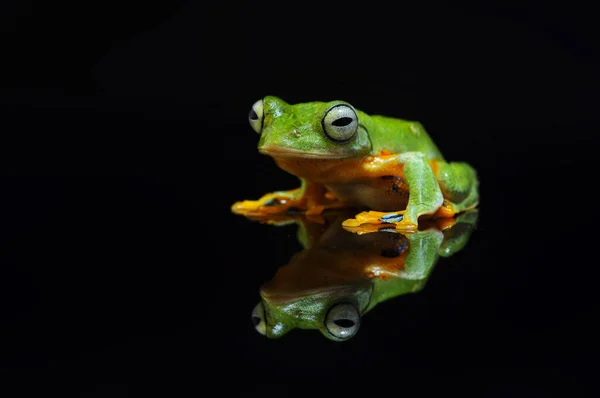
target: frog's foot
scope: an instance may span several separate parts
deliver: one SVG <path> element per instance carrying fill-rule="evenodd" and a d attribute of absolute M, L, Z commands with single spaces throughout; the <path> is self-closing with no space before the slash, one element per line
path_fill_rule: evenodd
<path fill-rule="evenodd" d="M 397 228 L 397 224 L 383 223 L 382 222 L 376 223 L 363 223 L 361 224 L 354 219 L 348 219 L 343 226 L 347 231 L 360 235 L 378 232 L 387 232 L 405 234 L 409 234 L 416 230 L 412 228 L 405 228 L 403 227 Z M 456 221 L 456 217 L 447 217 L 433 218 L 423 217 L 423 221 L 419 221 L 418 229 L 423 230 L 429 228 L 435 228 L 441 231 L 447 230 L 455 225 Z"/>
<path fill-rule="evenodd" d="M 306 210 L 307 206 L 307 201 L 294 195 L 296 191 L 285 191 L 281 192 L 276 192 L 267 194 L 257 200 L 246 200 L 237 202 L 232 205 L 231 211 L 236 214 L 243 215 L 247 217 L 265 217 L 282 214 L 294 214 L 300 211 Z"/>
<path fill-rule="evenodd" d="M 283 191 L 266 194 L 261 198 L 257 200 L 247 200 L 234 203 L 231 209 L 233 213 L 243 215 L 247 217 L 262 218 L 281 214 L 294 215 L 302 213 L 309 217 L 315 217 L 321 215 L 325 210 L 342 209 L 348 207 L 347 203 L 336 199 L 330 196 L 320 195 L 300 195 L 297 189 L 292 191 Z"/>
<path fill-rule="evenodd" d="M 279 213 L 281 214 L 263 215 L 245 215 L 248 219 L 264 224 L 276 226 L 283 226 L 291 224 L 297 223 L 301 216 L 295 214 Z"/>
<path fill-rule="evenodd" d="M 453 217 L 459 212 L 456 206 L 451 202 L 447 200 L 444 200 L 442 204 L 438 209 L 433 215 L 432 218 L 448 218 Z"/>
<path fill-rule="evenodd" d="M 378 225 L 385 224 L 386 226 L 393 227 L 399 232 L 413 232 L 417 230 L 418 225 L 405 217 L 405 211 L 389 212 L 369 211 L 365 211 L 356 215 L 355 218 L 345 220 L 342 224 L 343 227 L 349 230 L 355 229 L 366 224 L 373 224 Z"/>
<path fill-rule="evenodd" d="M 425 217 L 437 219 L 448 218 L 452 218 L 460 215 L 467 211 L 473 210 L 477 207 L 478 203 L 477 201 L 464 203 L 455 203 L 445 199 L 442 204 L 435 213 L 430 216 Z"/>
<path fill-rule="evenodd" d="M 342 225 L 344 229 L 355 234 L 360 235 L 379 232 L 384 232 L 399 233 L 401 232 L 396 230 L 395 225 L 385 224 L 381 224 L 367 223 L 361 224 L 355 223 L 355 219 L 348 219 Z"/>

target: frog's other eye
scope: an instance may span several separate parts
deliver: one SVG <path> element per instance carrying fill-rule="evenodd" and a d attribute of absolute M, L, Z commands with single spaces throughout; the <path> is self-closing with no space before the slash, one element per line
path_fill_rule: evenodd
<path fill-rule="evenodd" d="M 327 331 L 337 339 L 347 339 L 355 335 L 360 325 L 360 315 L 355 306 L 349 303 L 340 303 L 331 307 L 326 316 L 325 323 Z"/>
<path fill-rule="evenodd" d="M 262 130 L 263 120 L 263 99 L 257 101 L 253 104 L 248 116 L 250 125 L 256 133 L 260 134 Z"/>
<path fill-rule="evenodd" d="M 351 139 L 356 134 L 358 126 L 358 119 L 356 113 L 352 107 L 344 104 L 340 104 L 331 108 L 325 115 L 322 121 L 323 129 L 328 136 L 334 140 L 339 141 L 345 141 Z"/>
<path fill-rule="evenodd" d="M 257 331 L 262 335 L 266 335 L 266 320 L 265 311 L 262 302 L 259 302 L 253 309 L 251 318 L 254 326 Z"/>

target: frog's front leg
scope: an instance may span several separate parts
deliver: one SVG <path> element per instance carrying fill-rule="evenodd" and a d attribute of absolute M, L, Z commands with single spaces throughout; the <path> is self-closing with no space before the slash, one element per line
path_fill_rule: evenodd
<path fill-rule="evenodd" d="M 327 208 L 335 208 L 341 204 L 327 194 L 327 190 L 323 185 L 307 181 L 301 178 L 301 187 L 292 190 L 282 191 L 278 191 L 266 194 L 257 200 L 246 200 L 234 203 L 231 208 L 232 212 L 238 214 L 250 217 L 260 217 L 298 211 L 304 212 L 308 215 L 317 215 Z"/>
<path fill-rule="evenodd" d="M 420 152 L 409 152 L 401 154 L 372 157 L 364 162 L 363 166 L 366 172 L 374 177 L 386 175 L 392 175 L 401 177 L 407 183 L 409 191 L 408 203 L 405 209 L 393 212 L 366 211 L 359 214 L 353 219 L 346 220 L 343 225 L 352 228 L 366 223 L 383 224 L 395 224 L 396 229 L 408 232 L 416 231 L 418 226 L 418 218 L 423 215 L 429 215 L 434 213 L 442 206 L 444 199 L 438 182 L 429 161 Z"/>

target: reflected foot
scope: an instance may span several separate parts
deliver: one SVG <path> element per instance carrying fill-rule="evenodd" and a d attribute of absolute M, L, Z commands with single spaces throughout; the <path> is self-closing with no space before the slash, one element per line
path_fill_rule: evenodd
<path fill-rule="evenodd" d="M 265 224 L 276 226 L 281 226 L 298 223 L 302 219 L 318 224 L 325 224 L 325 219 L 322 214 L 314 215 L 307 215 L 299 212 L 297 213 L 290 212 L 290 214 L 278 214 L 259 216 L 246 216 L 249 220 Z"/>

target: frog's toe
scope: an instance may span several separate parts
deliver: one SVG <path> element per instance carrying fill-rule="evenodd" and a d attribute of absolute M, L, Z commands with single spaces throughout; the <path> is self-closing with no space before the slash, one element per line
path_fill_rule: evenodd
<path fill-rule="evenodd" d="M 434 218 L 441 218 L 452 217 L 457 213 L 456 206 L 451 202 L 445 199 L 444 199 L 443 203 L 433 215 Z"/>
<path fill-rule="evenodd" d="M 416 232 L 418 229 L 418 224 L 411 221 L 407 219 L 404 219 L 394 225 L 397 231 L 403 233 L 407 233 Z"/>
<path fill-rule="evenodd" d="M 249 200 L 245 200 L 243 201 L 235 202 L 231 207 L 231 211 L 236 214 L 239 214 L 244 215 L 257 210 L 260 206 L 260 204 L 256 201 Z"/>
<path fill-rule="evenodd" d="M 377 213 L 370 211 L 366 211 L 358 214 L 354 218 L 350 218 L 343 221 L 342 226 L 345 227 L 357 227 L 365 223 L 369 223 L 369 221 L 373 222 L 378 220 L 378 217 L 374 217 L 372 213 Z"/>
<path fill-rule="evenodd" d="M 348 231 L 360 235 L 378 232 L 397 232 L 394 226 L 390 227 L 387 225 L 383 226 L 382 224 L 366 224 L 356 225 L 352 221 L 355 219 L 350 219 L 348 223 L 342 223 L 343 228 Z"/>

